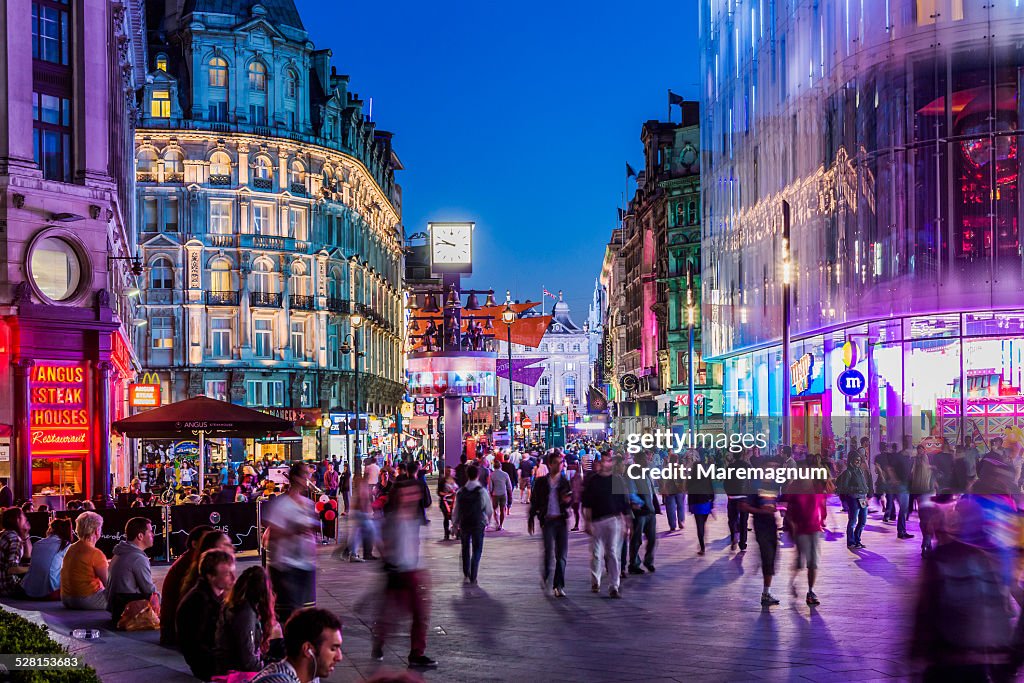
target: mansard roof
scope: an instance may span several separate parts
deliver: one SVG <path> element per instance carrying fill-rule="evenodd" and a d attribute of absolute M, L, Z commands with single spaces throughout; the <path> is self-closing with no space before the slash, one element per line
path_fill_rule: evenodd
<path fill-rule="evenodd" d="M 305 30 L 295 4 L 293 0 L 186 0 L 182 16 L 194 12 L 236 15 L 240 24 L 253 18 L 252 8 L 256 5 L 261 5 L 266 11 L 265 16 L 270 23 L 276 25 L 282 25 Z"/>

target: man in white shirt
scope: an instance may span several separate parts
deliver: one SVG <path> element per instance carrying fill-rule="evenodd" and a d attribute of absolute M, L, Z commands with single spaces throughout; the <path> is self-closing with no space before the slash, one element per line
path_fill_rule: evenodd
<path fill-rule="evenodd" d="M 366 482 L 370 488 L 371 496 L 375 496 L 379 485 L 380 472 L 380 468 L 377 463 L 375 457 L 367 457 L 364 464 L 364 475 Z"/>
<path fill-rule="evenodd" d="M 312 501 L 305 495 L 309 484 L 309 467 L 304 463 L 294 463 L 289 470 L 289 489 L 287 494 L 276 497 L 267 505 L 262 515 L 269 532 L 269 562 L 270 576 L 277 598 L 276 606 L 279 621 L 283 623 L 292 612 L 302 607 L 315 605 L 315 570 L 316 540 L 314 535 L 320 528 L 320 522 Z"/>

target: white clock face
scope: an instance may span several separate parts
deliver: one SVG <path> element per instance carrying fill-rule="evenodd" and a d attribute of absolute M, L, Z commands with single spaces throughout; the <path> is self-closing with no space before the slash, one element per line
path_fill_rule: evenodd
<path fill-rule="evenodd" d="M 471 250 L 472 224 L 434 224 L 431 229 L 432 259 L 435 264 L 445 265 L 471 264 Z"/>

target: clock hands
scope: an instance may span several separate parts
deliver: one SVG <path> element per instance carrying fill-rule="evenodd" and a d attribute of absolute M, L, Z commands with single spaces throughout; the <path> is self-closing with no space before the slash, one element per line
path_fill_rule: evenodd
<path fill-rule="evenodd" d="M 456 246 L 456 245 L 450 242 L 443 240 L 437 240 L 437 243 L 442 244 L 444 244 L 450 246 Z"/>

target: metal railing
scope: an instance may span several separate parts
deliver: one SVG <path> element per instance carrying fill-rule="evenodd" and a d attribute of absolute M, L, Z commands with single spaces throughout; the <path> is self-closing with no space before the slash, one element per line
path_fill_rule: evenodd
<path fill-rule="evenodd" d="M 328 308 L 332 313 L 348 314 L 350 309 L 350 301 L 345 299 L 334 297 L 329 297 L 327 303 Z"/>
<path fill-rule="evenodd" d="M 231 174 L 211 174 L 209 177 L 209 184 L 213 186 L 231 186 Z"/>
<path fill-rule="evenodd" d="M 206 291 L 206 304 L 211 305 L 238 306 L 239 302 L 239 291 Z"/>
<path fill-rule="evenodd" d="M 274 308 L 281 308 L 281 294 L 278 292 L 249 292 L 249 304 L 253 306 L 264 306 Z"/>
<path fill-rule="evenodd" d="M 272 179 L 268 178 L 264 178 L 254 177 L 252 181 L 253 186 L 258 189 L 271 190 L 273 187 L 273 183 Z"/>
<path fill-rule="evenodd" d="M 314 297 L 307 295 L 290 295 L 290 308 L 301 310 L 313 310 L 314 306 Z"/>

